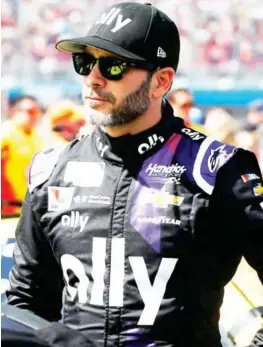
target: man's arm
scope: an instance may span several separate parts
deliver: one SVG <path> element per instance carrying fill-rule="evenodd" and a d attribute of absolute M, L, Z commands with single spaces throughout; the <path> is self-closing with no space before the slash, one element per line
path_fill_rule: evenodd
<path fill-rule="evenodd" d="M 233 227 L 232 229 L 235 236 L 236 244 L 247 261 L 257 272 L 260 279 L 263 285 L 263 182 L 259 166 L 255 155 L 251 152 L 243 150 L 239 150 L 237 154 L 219 171 L 217 180 L 218 182 L 217 190 L 221 192 L 221 197 L 224 196 L 219 203 L 229 205 L 229 222 L 231 221 Z"/>
<path fill-rule="evenodd" d="M 244 183 L 244 176 L 237 181 L 233 188 L 234 193 L 237 199 L 240 203 L 244 214 L 244 235 L 242 247 L 243 254 L 250 266 L 254 268 L 257 272 L 262 284 L 263 284 L 263 182 L 261 172 L 256 157 L 252 154 L 246 159 L 244 157 L 247 172 L 257 175 L 258 179 L 252 179 Z"/>
<path fill-rule="evenodd" d="M 24 201 L 21 216 L 16 231 L 16 245 L 14 251 L 14 265 L 9 275 L 10 285 L 10 290 L 7 291 L 8 303 L 21 308 L 27 309 L 44 318 L 50 321 L 55 321 L 61 318 L 60 312 L 62 304 L 62 292 L 63 286 L 62 273 L 49 245 L 39 225 L 32 208 L 32 195 L 28 192 Z"/>

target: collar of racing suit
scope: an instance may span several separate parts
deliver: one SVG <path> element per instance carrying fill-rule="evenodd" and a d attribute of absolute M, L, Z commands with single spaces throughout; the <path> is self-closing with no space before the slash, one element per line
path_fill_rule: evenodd
<path fill-rule="evenodd" d="M 173 133 L 180 133 L 184 124 L 182 119 L 174 116 L 173 110 L 170 104 L 166 101 L 164 104 L 161 120 L 157 124 L 150 128 L 137 134 L 133 135 L 128 134 L 120 137 L 112 137 L 105 133 L 102 129 L 98 128 L 94 131 L 95 139 L 95 145 L 100 156 L 107 160 L 113 161 L 121 165 L 127 163 L 139 164 L 158 150 L 170 137 Z"/>

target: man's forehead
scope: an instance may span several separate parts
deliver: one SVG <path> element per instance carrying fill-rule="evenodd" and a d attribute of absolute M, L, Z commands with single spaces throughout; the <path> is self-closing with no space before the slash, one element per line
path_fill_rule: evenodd
<path fill-rule="evenodd" d="M 118 56 L 102 49 L 96 48 L 97 47 L 87 46 L 86 48 L 86 52 L 97 58 L 101 57 L 110 56 L 118 58 L 120 58 L 120 56 Z"/>

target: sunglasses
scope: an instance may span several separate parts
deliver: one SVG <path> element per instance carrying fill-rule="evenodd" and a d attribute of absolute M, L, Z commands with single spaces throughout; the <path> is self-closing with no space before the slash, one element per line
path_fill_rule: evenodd
<path fill-rule="evenodd" d="M 124 74 L 130 68 L 134 68 L 143 69 L 149 71 L 154 71 L 157 69 L 155 65 L 150 63 L 138 62 L 131 62 L 118 59 L 114 57 L 108 56 L 97 58 L 87 53 L 73 53 L 72 55 L 74 67 L 76 72 L 80 75 L 84 76 L 88 76 L 97 62 L 101 75 L 106 79 L 114 81 L 118 81 L 122 79 Z"/>

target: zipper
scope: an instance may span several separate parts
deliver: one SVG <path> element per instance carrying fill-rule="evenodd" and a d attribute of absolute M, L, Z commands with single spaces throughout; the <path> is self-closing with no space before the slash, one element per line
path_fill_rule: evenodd
<path fill-rule="evenodd" d="M 112 236 L 112 229 L 114 210 L 116 197 L 119 190 L 119 184 L 124 173 L 124 172 L 123 168 L 122 170 L 117 181 L 112 203 L 112 210 L 110 227 L 109 232 L 109 237 L 107 241 L 106 254 L 107 257 L 106 272 L 107 273 L 105 283 L 106 290 L 105 309 L 104 334 L 104 347 L 107 347 L 108 336 L 109 326 L 109 296 L 110 284 L 111 262 L 111 258 Z"/>

